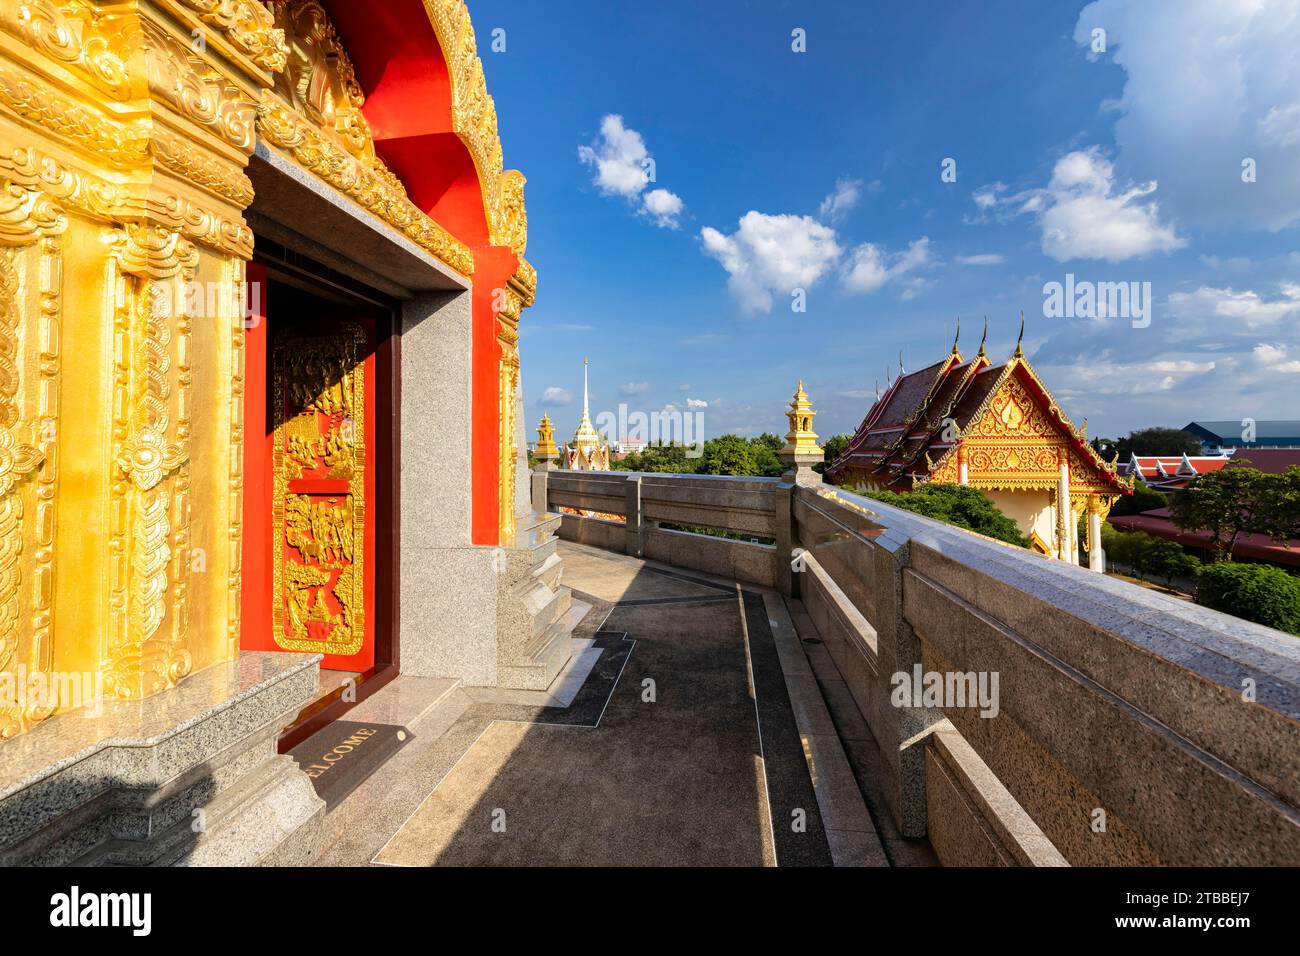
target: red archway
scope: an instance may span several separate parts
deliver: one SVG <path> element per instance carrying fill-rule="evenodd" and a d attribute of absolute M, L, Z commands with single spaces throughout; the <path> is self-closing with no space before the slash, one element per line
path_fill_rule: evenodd
<path fill-rule="evenodd" d="M 381 4 L 363 4 L 350 0 L 323 0 L 347 50 L 367 99 L 362 110 L 372 130 L 376 153 L 402 181 L 412 202 L 472 250 L 474 261 L 472 304 L 472 485 L 471 541 L 476 544 L 498 544 L 500 523 L 498 489 L 501 478 L 499 456 L 501 348 L 497 340 L 496 289 L 502 289 L 519 268 L 519 256 L 509 247 L 492 246 L 480 170 L 453 126 L 451 79 L 445 57 L 422 0 L 386 0 Z"/>

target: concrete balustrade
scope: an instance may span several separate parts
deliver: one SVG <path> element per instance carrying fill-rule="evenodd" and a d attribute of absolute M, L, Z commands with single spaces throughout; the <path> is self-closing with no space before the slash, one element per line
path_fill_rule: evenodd
<path fill-rule="evenodd" d="M 943 863 L 1024 865 L 1211 864 L 1300 864 L 1300 639 L 829 487 L 802 487 L 777 479 L 551 471 L 533 487 L 542 506 L 623 515 L 628 524 L 565 513 L 560 537 L 775 588 L 802 600 L 878 744 L 889 810 L 904 835 L 927 836 Z M 918 672 L 997 691 L 993 708 L 947 698 L 899 706 L 896 674 L 912 678 Z M 773 539 L 773 545 L 661 529 L 658 522 L 707 527 Z"/>

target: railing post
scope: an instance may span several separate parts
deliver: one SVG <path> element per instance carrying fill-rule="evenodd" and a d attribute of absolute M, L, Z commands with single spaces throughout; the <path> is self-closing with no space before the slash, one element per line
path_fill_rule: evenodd
<path fill-rule="evenodd" d="M 634 473 L 627 478 L 625 485 L 626 507 L 625 554 L 639 558 L 643 556 L 644 546 L 644 532 L 641 509 L 641 473 Z"/>
<path fill-rule="evenodd" d="M 799 578 L 792 566 L 794 549 L 798 546 L 798 540 L 793 511 L 795 489 L 794 485 L 783 482 L 775 490 L 775 507 L 773 516 L 775 545 L 777 561 L 776 574 L 777 589 L 781 594 L 791 597 L 799 597 Z"/>
<path fill-rule="evenodd" d="M 531 474 L 531 502 L 533 511 L 539 514 L 544 514 L 549 510 L 548 503 L 548 472 L 556 467 L 553 461 L 547 460 L 538 460 Z"/>

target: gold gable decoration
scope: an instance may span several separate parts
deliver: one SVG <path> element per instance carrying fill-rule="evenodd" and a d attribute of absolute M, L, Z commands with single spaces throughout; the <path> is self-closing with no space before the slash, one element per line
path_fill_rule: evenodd
<path fill-rule="evenodd" d="M 488 92 L 469 12 L 464 0 L 424 0 L 424 4 L 446 61 L 451 84 L 453 128 L 468 150 L 476 166 L 482 186 L 484 207 L 492 245 L 509 247 L 522 257 L 527 245 L 527 219 L 524 201 L 525 176 L 517 170 L 505 170 L 494 102 Z"/>
<path fill-rule="evenodd" d="M 277 29 L 282 30 L 288 50 L 283 71 L 277 76 L 274 90 L 264 90 L 257 112 L 258 131 L 269 143 L 287 152 L 291 158 L 464 276 L 473 274 L 473 256 L 469 248 L 410 201 L 403 183 L 376 154 L 371 131 L 361 111 L 365 99 L 350 61 L 325 10 L 317 0 L 269 0 Z"/>

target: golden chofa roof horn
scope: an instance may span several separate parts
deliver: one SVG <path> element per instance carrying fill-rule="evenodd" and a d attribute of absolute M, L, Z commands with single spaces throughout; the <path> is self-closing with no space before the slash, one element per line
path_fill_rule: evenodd
<path fill-rule="evenodd" d="M 959 350 L 960 328 L 960 316 L 957 316 L 956 330 L 951 350 L 952 354 L 957 354 Z"/>
<path fill-rule="evenodd" d="M 985 347 L 987 338 L 988 326 L 987 316 L 984 316 L 984 322 L 983 333 L 980 342 L 978 352 L 978 357 L 987 357 L 987 355 Z"/>
<path fill-rule="evenodd" d="M 1025 319 L 1023 310 L 1020 311 L 1020 328 L 1015 350 L 1013 356 L 1015 358 L 1024 358 L 1023 345 L 1023 339 L 1025 327 Z"/>

